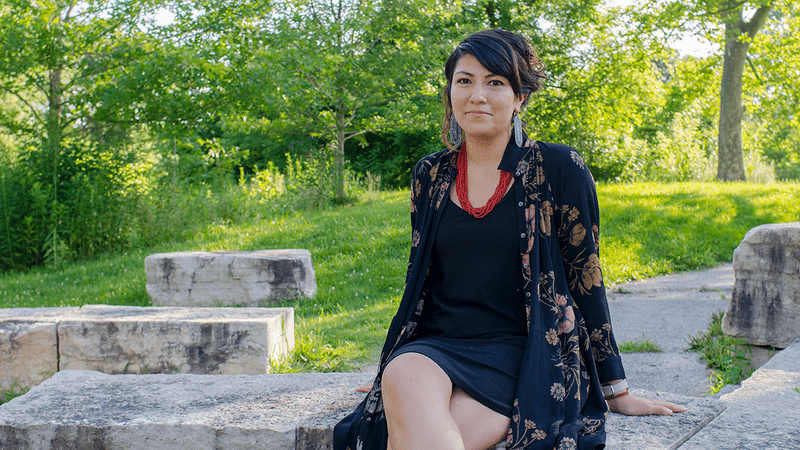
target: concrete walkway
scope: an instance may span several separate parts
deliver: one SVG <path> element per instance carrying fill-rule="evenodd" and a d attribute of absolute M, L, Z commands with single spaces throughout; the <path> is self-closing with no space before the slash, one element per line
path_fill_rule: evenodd
<path fill-rule="evenodd" d="M 650 391 L 696 396 L 705 395 L 708 390 L 710 373 L 696 352 L 687 352 L 690 337 L 706 331 L 714 313 L 725 309 L 734 284 L 734 272 L 731 264 L 725 264 L 708 270 L 667 275 L 620 285 L 608 290 L 608 298 L 614 332 L 618 343 L 647 339 L 658 345 L 663 353 L 630 353 L 622 355 L 629 386 Z"/>
<path fill-rule="evenodd" d="M 649 339 L 663 349 L 663 353 L 645 354 L 622 354 L 627 378 L 631 386 L 649 391 L 694 396 L 704 396 L 709 385 L 709 372 L 697 354 L 686 351 L 690 337 L 707 330 L 712 314 L 726 308 L 735 281 L 732 264 L 727 264 L 708 270 L 669 275 L 620 285 L 608 291 L 612 322 L 618 342 Z M 737 449 L 800 449 L 800 374 L 800 338 L 778 353 L 739 386 L 727 386 L 717 396 L 726 410 L 688 435 L 686 440 L 659 447 L 680 450 Z M 615 419 L 624 417 L 614 414 L 608 421 L 612 427 Z M 643 424 L 635 422 L 640 430 Z"/>

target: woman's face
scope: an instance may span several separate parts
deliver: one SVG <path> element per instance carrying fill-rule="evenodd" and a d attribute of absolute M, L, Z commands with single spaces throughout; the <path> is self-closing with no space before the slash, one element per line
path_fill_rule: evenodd
<path fill-rule="evenodd" d="M 490 72 L 471 54 L 466 54 L 456 62 L 450 93 L 453 114 L 467 137 L 489 139 L 499 137 L 507 139 L 510 135 L 510 125 L 514 111 L 518 111 L 524 99 L 516 97 L 508 80 L 504 77 Z"/>

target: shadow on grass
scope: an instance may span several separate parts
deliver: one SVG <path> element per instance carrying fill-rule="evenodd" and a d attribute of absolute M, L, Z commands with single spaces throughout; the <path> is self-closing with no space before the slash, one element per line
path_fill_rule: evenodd
<path fill-rule="evenodd" d="M 601 224 L 601 250 L 606 270 L 606 280 L 613 284 L 626 281 L 670 272 L 700 269 L 731 261 L 733 252 L 749 229 L 762 224 L 798 220 L 797 194 L 791 193 L 796 203 L 788 206 L 777 202 L 782 191 L 763 185 L 750 185 L 753 189 L 747 192 L 748 185 L 738 185 L 707 183 L 672 184 L 670 192 L 643 184 L 641 189 L 630 189 L 623 191 L 611 185 L 601 190 L 601 213 L 604 219 Z"/>

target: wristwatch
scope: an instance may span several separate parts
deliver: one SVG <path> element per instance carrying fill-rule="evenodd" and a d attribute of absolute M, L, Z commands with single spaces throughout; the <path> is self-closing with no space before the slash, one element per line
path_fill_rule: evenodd
<path fill-rule="evenodd" d="M 601 387 L 603 393 L 604 399 L 610 399 L 619 397 L 628 393 L 628 383 L 624 378 L 623 380 L 612 385 L 605 385 Z"/>

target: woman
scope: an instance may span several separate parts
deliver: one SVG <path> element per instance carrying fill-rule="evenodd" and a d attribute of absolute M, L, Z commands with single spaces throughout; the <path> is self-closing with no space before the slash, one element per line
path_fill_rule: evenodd
<path fill-rule="evenodd" d="M 422 159 L 414 169 L 411 192 L 412 246 L 403 300 L 388 332 L 375 382 L 364 402 L 335 428 L 335 450 L 388 449 L 486 449 L 505 439 L 507 449 L 591 449 L 604 447 L 606 409 L 627 414 L 666 414 L 686 410 L 682 406 L 628 395 L 624 372 L 612 331 L 598 257 L 598 210 L 593 180 L 581 157 L 570 147 L 529 140 L 523 133 L 519 113 L 545 77 L 540 63 L 525 38 L 502 30 L 486 30 L 468 37 L 454 50 L 446 64 L 446 114 L 442 136 L 448 149 Z"/>

